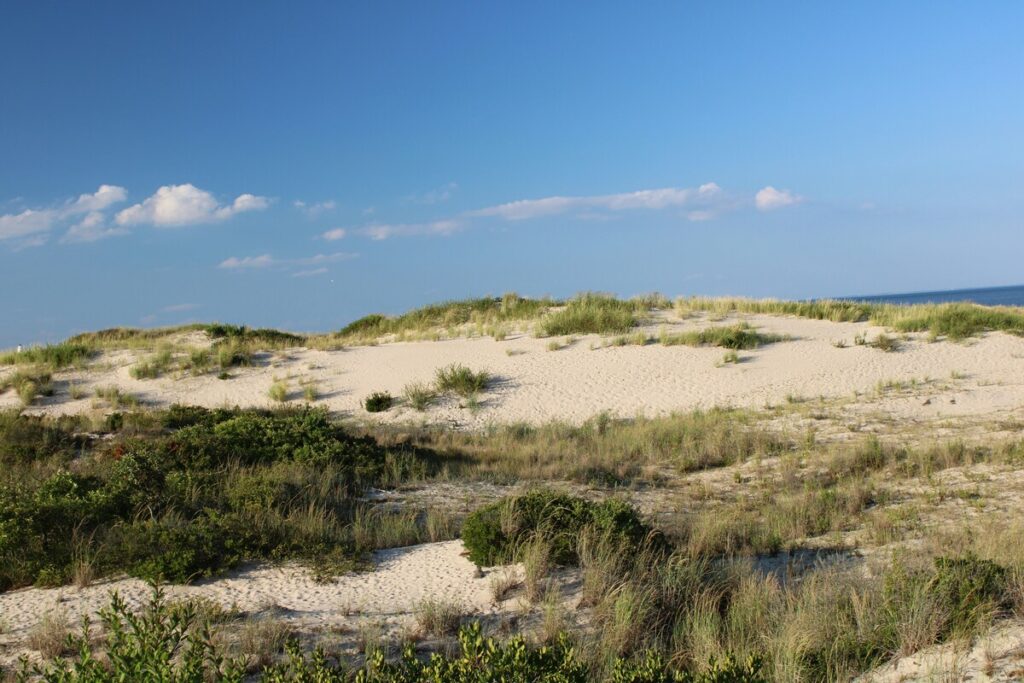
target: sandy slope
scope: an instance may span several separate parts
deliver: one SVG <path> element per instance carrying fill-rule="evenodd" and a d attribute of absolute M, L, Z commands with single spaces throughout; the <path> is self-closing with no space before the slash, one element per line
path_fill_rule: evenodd
<path fill-rule="evenodd" d="M 919 418 L 1006 413 L 1024 407 L 1024 339 L 997 332 L 963 343 L 930 343 L 920 338 L 905 342 L 900 351 L 891 353 L 853 344 L 854 335 L 867 333 L 869 340 L 882 330 L 863 324 L 761 316 L 745 318 L 763 331 L 791 335 L 793 340 L 743 352 L 741 364 L 716 367 L 725 350 L 718 348 L 665 347 L 658 345 L 597 348 L 603 340 L 596 336 L 583 336 L 559 351 L 545 350 L 550 340 L 519 335 L 498 343 L 490 338 L 395 343 L 330 352 L 301 349 L 263 357 L 258 367 L 235 370 L 233 379 L 219 380 L 214 376 L 134 380 L 128 370 L 139 354 L 124 351 L 105 354 L 91 371 L 59 376 L 56 395 L 33 409 L 57 414 L 91 409 L 93 387 L 115 385 L 157 406 L 176 402 L 206 405 L 270 406 L 267 391 L 274 378 L 290 376 L 292 400 L 301 400 L 300 379 L 316 379 L 321 398 L 316 402 L 337 413 L 368 418 L 359 403 L 369 393 L 383 389 L 397 396 L 409 381 L 431 381 L 437 368 L 457 362 L 493 373 L 498 379 L 475 414 L 452 399 L 442 399 L 424 414 L 400 406 L 375 419 L 427 421 L 474 427 L 496 422 L 564 420 L 582 421 L 602 411 L 627 416 L 723 405 L 755 407 L 781 403 L 789 397 L 853 397 L 855 392 L 873 394 L 878 381 L 917 379 L 942 384 L 940 395 L 926 405 L 919 394 L 890 397 L 874 406 L 895 416 Z M 668 320 L 668 331 L 695 329 L 729 321 Z M 64 381 L 70 377 L 86 390 L 86 398 L 71 401 Z M 13 391 L 0 396 L 0 407 L 18 405 Z M 835 348 L 836 340 L 845 340 L 848 348 Z M 953 371 L 967 375 L 962 379 L 950 379 Z"/>
<path fill-rule="evenodd" d="M 325 629 L 352 630 L 360 621 L 371 620 L 392 631 L 412 626 L 417 605 L 426 600 L 460 604 L 468 612 L 480 615 L 492 610 L 489 577 L 477 572 L 476 566 L 462 556 L 462 541 L 449 541 L 383 551 L 375 554 L 376 567 L 373 571 L 343 575 L 328 583 L 316 583 L 306 569 L 293 564 L 278 566 L 256 566 L 230 573 L 222 577 L 186 586 L 167 586 L 169 599 L 207 598 L 227 609 L 235 608 L 249 614 L 268 613 L 287 620 L 299 629 Z M 137 579 L 122 578 L 103 582 L 80 590 L 74 587 L 51 589 L 30 588 L 0 594 L 0 619 L 5 624 L 0 633 L 0 644 L 8 644 L 12 653 L 21 650 L 24 639 L 45 614 L 60 614 L 76 625 L 84 614 L 94 620 L 98 611 L 109 604 L 111 592 L 117 591 L 134 609 L 147 603 L 152 592 L 148 585 Z"/>

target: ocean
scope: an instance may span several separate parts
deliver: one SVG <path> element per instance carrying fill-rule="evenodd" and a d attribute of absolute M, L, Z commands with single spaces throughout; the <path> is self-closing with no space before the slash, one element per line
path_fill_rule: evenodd
<path fill-rule="evenodd" d="M 864 296 L 839 297 L 840 299 L 882 303 L 905 304 L 937 303 L 967 301 L 985 305 L 998 306 L 1024 306 L 1024 285 L 926 292 Z"/>

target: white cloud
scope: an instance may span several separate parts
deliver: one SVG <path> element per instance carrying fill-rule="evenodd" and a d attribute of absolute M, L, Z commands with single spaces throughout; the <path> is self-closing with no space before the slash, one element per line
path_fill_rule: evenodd
<path fill-rule="evenodd" d="M 27 209 L 15 214 L 0 215 L 0 240 L 21 239 L 21 246 L 38 246 L 46 241 L 41 234 L 49 232 L 53 227 L 81 214 L 88 214 L 83 220 L 71 229 L 82 236 L 93 234 L 102 218 L 99 212 L 115 203 L 124 201 L 127 193 L 123 187 L 103 184 L 92 194 L 82 194 L 77 199 L 69 200 L 57 208 Z M 86 241 L 81 238 L 71 241 Z"/>
<path fill-rule="evenodd" d="M 460 229 L 465 225 L 462 221 L 455 219 L 448 219 L 424 223 L 402 224 L 373 224 L 359 230 L 359 233 L 369 237 L 374 240 L 383 240 L 396 236 L 429 235 L 438 235 L 449 236 Z"/>
<path fill-rule="evenodd" d="M 267 198 L 250 194 L 243 194 L 237 197 L 232 204 L 221 206 L 212 194 L 189 183 L 179 185 L 169 185 L 160 187 L 153 195 L 142 202 L 120 211 L 115 217 L 118 225 L 131 225 L 147 223 L 160 227 L 175 226 L 222 221 L 240 213 L 265 209 L 270 204 Z"/>
<path fill-rule="evenodd" d="M 49 231 L 58 217 L 56 212 L 52 210 L 37 210 L 27 209 L 17 214 L 0 215 L 0 240 L 21 238 L 40 233 Z"/>
<path fill-rule="evenodd" d="M 716 183 L 707 183 L 696 188 L 663 188 L 604 195 L 580 196 L 555 196 L 537 199 L 519 200 L 470 212 L 469 216 L 498 217 L 511 221 L 522 220 L 565 213 L 571 210 L 592 210 L 618 211 L 643 209 L 652 210 L 709 203 L 720 195 L 721 190 Z"/>
<path fill-rule="evenodd" d="M 449 182 L 442 186 L 424 193 L 410 195 L 405 198 L 404 201 L 412 203 L 431 205 L 448 201 L 458 189 L 458 184 L 454 182 Z"/>
<path fill-rule="evenodd" d="M 335 228 L 322 233 L 321 237 L 325 240 L 330 241 L 334 241 L 342 239 L 346 236 L 347 232 L 345 228 Z"/>
<path fill-rule="evenodd" d="M 755 196 L 755 204 L 758 209 L 762 211 L 769 211 L 797 204 L 801 202 L 802 198 L 794 194 L 788 190 L 778 190 L 771 186 L 766 186 L 757 192 Z"/>
<path fill-rule="evenodd" d="M 265 268 L 274 265 L 274 260 L 269 253 L 264 255 L 249 257 L 230 257 L 221 262 L 217 268 L 233 270 L 250 269 Z"/>
<path fill-rule="evenodd" d="M 355 258 L 357 254 L 349 252 L 335 252 L 330 254 L 317 254 L 311 257 L 290 260 L 283 262 L 290 265 L 308 266 L 326 263 L 333 263 L 348 260 Z"/>
<path fill-rule="evenodd" d="M 303 277 L 311 277 L 319 275 L 325 274 L 329 271 L 326 267 L 316 268 L 317 269 L 303 270 L 297 271 L 292 273 L 292 277 L 302 278 Z"/>
<path fill-rule="evenodd" d="M 127 234 L 129 230 L 119 227 L 110 227 L 105 225 L 105 218 L 103 213 L 99 211 L 91 211 L 79 222 L 71 226 L 61 239 L 61 243 L 71 243 L 92 242 L 111 237 Z"/>
<path fill-rule="evenodd" d="M 100 186 L 96 193 L 90 194 L 82 194 L 65 208 L 65 213 L 69 215 L 82 213 L 102 211 L 113 204 L 125 201 L 127 194 L 125 188 L 118 186 L 105 184 Z"/>
<path fill-rule="evenodd" d="M 293 201 L 293 206 L 303 212 L 311 218 L 315 218 L 324 213 L 334 210 L 338 206 L 334 200 L 327 200 L 322 202 L 310 203 L 300 200 Z"/>
<path fill-rule="evenodd" d="M 275 267 L 287 270 L 298 268 L 308 270 L 315 267 L 322 267 L 326 264 L 335 263 L 356 258 L 359 254 L 348 252 L 336 252 L 327 254 L 318 254 L 308 257 L 289 259 L 277 259 L 268 253 L 257 256 L 239 257 L 232 256 L 219 263 L 218 268 L 229 270 L 251 270 Z"/>
<path fill-rule="evenodd" d="M 161 311 L 167 313 L 186 312 L 199 308 L 199 304 L 189 303 L 180 303 L 182 304 L 177 304 L 166 306 Z"/>

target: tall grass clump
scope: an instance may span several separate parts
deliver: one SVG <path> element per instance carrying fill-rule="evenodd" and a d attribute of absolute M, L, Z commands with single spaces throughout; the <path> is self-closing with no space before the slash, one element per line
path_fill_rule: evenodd
<path fill-rule="evenodd" d="M 130 369 L 131 376 L 136 379 L 155 379 L 167 371 L 170 367 L 173 361 L 173 356 L 170 348 L 163 348 L 151 357 L 139 362 Z"/>
<path fill-rule="evenodd" d="M 549 299 L 529 299 L 514 293 L 508 293 L 499 298 L 489 297 L 443 302 L 422 307 L 394 317 L 377 314 L 367 315 L 347 325 L 336 333 L 333 338 L 341 342 L 360 343 L 370 342 L 385 336 L 412 333 L 422 334 L 430 332 L 453 330 L 466 325 L 474 325 L 482 329 L 491 329 L 495 334 L 504 335 L 502 323 L 535 319 L 553 304 Z"/>
<path fill-rule="evenodd" d="M 474 372 L 469 368 L 460 364 L 454 364 L 437 369 L 435 376 L 435 385 L 440 393 L 453 393 L 463 397 L 468 398 L 486 390 L 491 380 L 491 375 L 485 371 Z"/>
<path fill-rule="evenodd" d="M 592 293 L 585 293 L 567 301 L 563 307 L 544 316 L 539 323 L 539 332 L 541 336 L 556 336 L 578 334 L 624 333 L 637 324 L 634 314 L 634 305 L 627 301 L 620 300 L 608 295 Z"/>
<path fill-rule="evenodd" d="M 758 332 L 747 324 L 739 324 L 730 326 L 709 327 L 702 330 L 671 334 L 663 332 L 659 337 L 659 343 L 668 346 L 676 345 L 699 346 L 715 346 L 735 350 L 742 350 L 753 349 L 763 345 L 783 341 L 785 337 L 778 335 Z"/>
<path fill-rule="evenodd" d="M 412 408 L 420 412 L 425 411 L 428 406 L 436 399 L 437 393 L 433 386 L 425 383 L 416 382 L 407 384 L 403 390 L 403 396 Z"/>
<path fill-rule="evenodd" d="M 11 351 L 0 354 L 0 365 L 38 364 L 47 366 L 53 369 L 60 369 L 86 360 L 95 353 L 92 347 L 82 343 L 65 342 L 60 344 L 30 347 L 19 352 Z"/>

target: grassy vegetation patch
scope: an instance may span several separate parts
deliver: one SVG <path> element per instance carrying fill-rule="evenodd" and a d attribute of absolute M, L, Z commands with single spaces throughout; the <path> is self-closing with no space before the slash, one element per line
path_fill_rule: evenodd
<path fill-rule="evenodd" d="M 566 302 L 563 308 L 548 314 L 539 322 L 539 333 L 543 336 L 555 336 L 579 334 L 624 333 L 636 325 L 635 307 L 632 302 L 618 299 L 609 295 L 586 293 L 578 296 Z"/>
<path fill-rule="evenodd" d="M 0 354 L 0 365 L 17 365 L 30 364 L 45 365 L 54 370 L 63 368 L 87 360 L 95 351 L 88 345 L 69 341 L 60 344 L 30 347 L 19 352 L 13 351 Z"/>
<path fill-rule="evenodd" d="M 676 334 L 664 333 L 658 338 L 661 345 L 714 346 L 735 350 L 742 350 L 753 349 L 763 345 L 785 340 L 784 336 L 759 332 L 746 324 L 736 324 L 738 325 L 709 327 L 702 330 L 677 333 Z"/>
<path fill-rule="evenodd" d="M 621 500 L 613 499 L 596 503 L 577 497 L 550 491 L 539 490 L 499 501 L 477 510 L 468 516 L 463 524 L 462 537 L 471 561 L 483 566 L 518 561 L 527 542 L 539 540 L 547 545 L 551 560 L 557 564 L 578 564 L 577 538 L 587 528 L 620 542 L 624 551 L 634 550 L 646 542 L 663 543 L 661 537 L 642 521 L 635 509 Z"/>
<path fill-rule="evenodd" d="M 438 459 L 423 449 L 380 446 L 374 439 L 353 436 L 330 422 L 322 410 L 266 412 L 175 407 L 169 411 L 137 417 L 130 432 L 125 419 L 111 422 L 112 438 L 97 441 L 79 436 L 80 420 L 47 420 L 6 413 L 0 419 L 0 590 L 32 584 L 59 585 L 72 581 L 78 558 L 89 557 L 96 576 L 122 571 L 146 578 L 180 581 L 213 574 L 244 559 L 304 558 L 322 564 L 350 566 L 380 540 L 353 523 L 364 488 L 427 476 Z M 426 517 L 414 516 L 411 522 L 429 536 Z M 380 518 L 372 529 L 392 529 L 388 519 Z"/>

